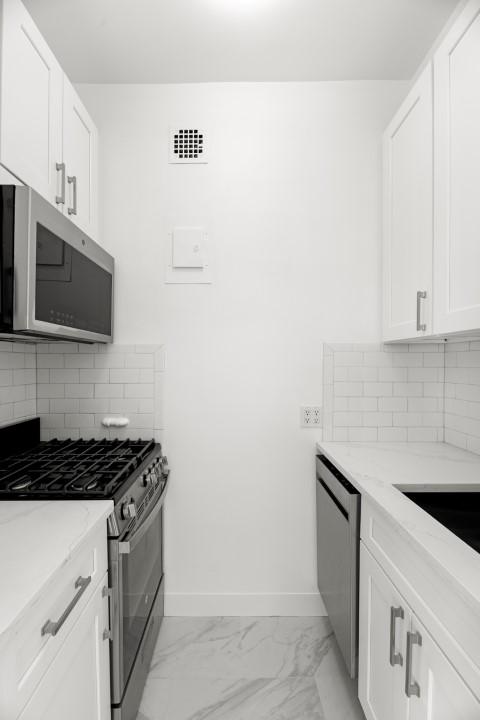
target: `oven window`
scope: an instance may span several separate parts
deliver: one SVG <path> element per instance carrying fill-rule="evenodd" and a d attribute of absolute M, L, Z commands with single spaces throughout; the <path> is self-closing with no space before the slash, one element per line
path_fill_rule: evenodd
<path fill-rule="evenodd" d="M 157 590 L 160 584 L 163 573 L 162 539 L 163 507 L 153 524 L 146 532 L 138 543 L 134 544 L 131 553 L 119 556 L 122 566 L 123 623 L 123 676 L 126 683 L 131 671 L 140 642 L 144 632 Z M 141 525 L 135 532 L 142 532 Z"/>
<path fill-rule="evenodd" d="M 61 239 L 39 223 L 37 223 L 36 244 L 36 273 L 35 316 L 38 320 L 106 335 L 111 335 L 112 275 Z"/>

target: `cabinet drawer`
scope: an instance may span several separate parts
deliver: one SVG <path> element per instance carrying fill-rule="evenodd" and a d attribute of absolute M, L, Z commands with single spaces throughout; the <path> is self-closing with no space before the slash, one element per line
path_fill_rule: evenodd
<path fill-rule="evenodd" d="M 480 697 L 480 610 L 475 600 L 451 582 L 451 578 L 409 535 L 400 525 L 373 504 L 362 498 L 361 539 L 407 601 L 412 609 L 434 638 L 445 654 L 476 695 Z"/>
<path fill-rule="evenodd" d="M 29 698 L 66 639 L 76 621 L 94 593 L 107 570 L 107 553 L 106 524 L 102 523 L 84 542 L 81 546 L 54 575 L 41 593 L 34 605 L 21 617 L 10 631 L 7 641 L 1 648 L 0 667 L 0 717 L 5 720 L 16 717 Z M 77 583 L 80 577 L 82 581 Z"/>

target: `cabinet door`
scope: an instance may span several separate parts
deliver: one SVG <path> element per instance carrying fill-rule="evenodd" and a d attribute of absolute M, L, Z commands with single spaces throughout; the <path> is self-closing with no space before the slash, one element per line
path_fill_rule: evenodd
<path fill-rule="evenodd" d="M 464 682 L 436 644 L 428 632 L 414 615 L 412 619 L 412 633 L 419 633 L 415 635 L 416 644 L 412 645 L 411 662 L 411 682 L 418 684 L 419 697 L 412 693 L 409 703 L 409 720 L 427 720 L 431 718 L 435 720 L 477 720 L 480 716 L 480 703 Z"/>
<path fill-rule="evenodd" d="M 478 275 L 480 264 L 480 204 L 479 200 L 480 170 L 480 0 L 471 0 L 448 34 L 434 58 L 435 92 L 435 302 L 434 318 L 435 333 L 466 331 L 480 328 L 480 286 Z"/>
<path fill-rule="evenodd" d="M 109 641 L 103 638 L 103 632 L 108 626 L 108 599 L 102 595 L 103 587 L 107 585 L 106 575 L 75 625 L 20 716 L 19 720 L 106 720 L 110 720 Z"/>
<path fill-rule="evenodd" d="M 98 144 L 96 127 L 83 104 L 68 79 L 64 76 L 63 115 L 63 159 L 66 167 L 67 177 L 67 192 L 66 211 L 70 218 L 74 222 L 87 234 L 93 238 L 96 234 L 96 202 L 97 148 Z"/>
<path fill-rule="evenodd" d="M 406 720 L 408 711 L 408 701 L 403 691 L 405 656 L 405 642 L 406 630 L 410 624 L 410 611 L 397 591 L 371 554 L 361 541 L 360 558 L 359 658 L 359 670 L 358 693 L 367 720 Z"/>
<path fill-rule="evenodd" d="M 397 340 L 424 336 L 432 333 L 432 302 L 433 194 L 433 116 L 432 69 L 430 64 L 419 78 L 384 134 L 383 141 L 384 176 L 383 260 L 384 306 L 384 340 Z M 416 295 L 426 293 L 425 297 Z"/>
<path fill-rule="evenodd" d="M 58 63 L 20 0 L 2 0 L 1 60 L 0 162 L 24 183 L 31 186 L 52 203 L 60 192 L 60 174 L 56 169 L 56 164 L 61 163 L 62 81 L 63 74 Z"/>

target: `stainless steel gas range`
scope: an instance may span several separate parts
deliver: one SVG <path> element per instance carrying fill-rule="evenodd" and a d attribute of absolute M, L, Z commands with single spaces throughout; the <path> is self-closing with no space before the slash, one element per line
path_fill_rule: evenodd
<path fill-rule="evenodd" d="M 169 469 L 160 445 L 154 441 L 132 440 L 55 440 L 40 442 L 38 418 L 0 429 L 0 500 L 110 499 L 114 500 L 114 510 L 108 520 L 112 720 L 135 720 L 150 662 L 164 612 L 163 505 L 168 485 Z"/>

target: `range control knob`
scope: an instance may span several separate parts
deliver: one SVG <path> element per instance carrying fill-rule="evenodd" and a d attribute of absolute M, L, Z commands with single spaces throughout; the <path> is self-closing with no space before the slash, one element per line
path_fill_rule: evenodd
<path fill-rule="evenodd" d="M 121 513 L 123 519 L 131 519 L 135 517 L 137 513 L 135 502 L 132 500 L 130 501 L 126 501 L 122 504 Z"/>
<path fill-rule="evenodd" d="M 142 483 L 144 487 L 150 487 L 153 483 L 153 477 L 152 473 L 148 470 L 148 471 L 144 472 L 142 479 Z"/>
<path fill-rule="evenodd" d="M 162 475 L 164 478 L 168 477 L 170 470 L 168 464 L 168 460 L 166 456 L 162 456 L 161 461 L 160 459 L 161 467 L 161 471 Z"/>

